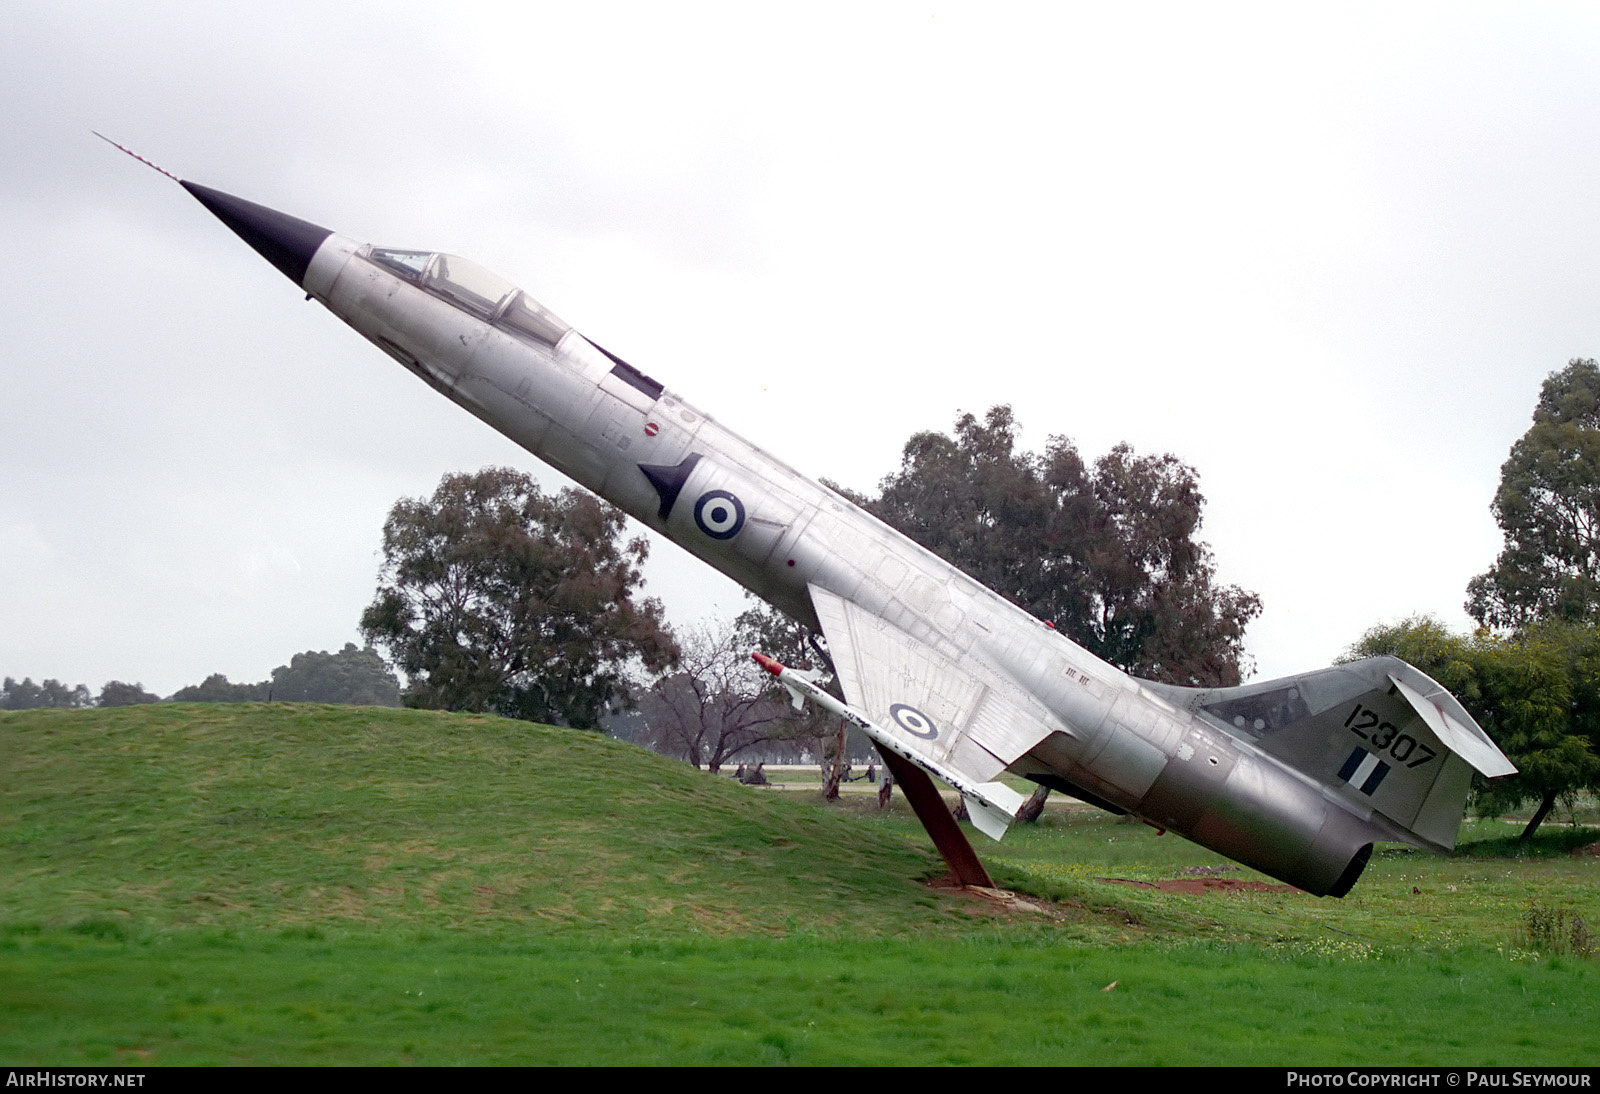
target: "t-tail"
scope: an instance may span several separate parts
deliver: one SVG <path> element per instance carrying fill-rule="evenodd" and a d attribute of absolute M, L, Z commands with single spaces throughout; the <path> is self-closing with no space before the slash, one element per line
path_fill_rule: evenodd
<path fill-rule="evenodd" d="M 1145 682 L 1154 693 L 1236 738 L 1243 738 L 1306 778 L 1363 824 L 1337 826 L 1345 831 L 1326 850 L 1335 859 L 1350 851 L 1349 861 L 1327 893 L 1342 896 L 1361 873 L 1374 839 L 1397 840 L 1438 852 L 1453 850 L 1475 770 L 1489 778 L 1513 773 L 1517 770 L 1453 696 L 1421 671 L 1395 657 L 1382 656 L 1271 681 L 1220 689 L 1189 689 Z M 1235 844 L 1227 825 L 1212 824 L 1196 834 L 1199 841 L 1250 862 L 1252 849 Z"/>

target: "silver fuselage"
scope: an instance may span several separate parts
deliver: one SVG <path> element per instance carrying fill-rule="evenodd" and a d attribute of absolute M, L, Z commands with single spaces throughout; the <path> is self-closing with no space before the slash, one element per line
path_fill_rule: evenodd
<path fill-rule="evenodd" d="M 302 287 L 336 315 L 447 396 L 555 468 L 672 540 L 798 621 L 820 630 L 808 585 L 845 599 L 959 663 L 971 655 L 1004 673 L 989 683 L 1043 708 L 1048 733 L 1009 769 L 1138 816 L 1313 892 L 1329 892 L 1362 847 L 1377 839 L 1405 839 L 1437 847 L 1453 844 L 1455 817 L 1418 839 L 1282 762 L 1218 720 L 1181 707 L 1182 695 L 1138 681 L 1096 657 L 842 497 L 800 473 L 590 343 L 573 329 L 550 342 L 522 335 L 430 291 L 421 283 L 372 260 L 361 243 L 333 233 L 315 250 Z M 671 497 L 640 468 L 677 469 Z"/>

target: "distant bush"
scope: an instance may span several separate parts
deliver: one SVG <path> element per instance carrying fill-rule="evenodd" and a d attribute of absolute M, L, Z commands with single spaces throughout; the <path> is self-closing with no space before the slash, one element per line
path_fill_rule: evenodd
<path fill-rule="evenodd" d="M 269 698 L 270 680 L 254 684 L 234 684 L 229 682 L 225 674 L 218 673 L 207 677 L 201 684 L 188 686 L 177 691 L 169 698 L 172 702 L 241 702 L 264 701 Z"/>
<path fill-rule="evenodd" d="M 94 701 L 86 686 L 81 684 L 71 688 L 54 679 L 47 679 L 41 684 L 36 684 L 28 677 L 19 683 L 14 678 L 6 677 L 0 687 L 0 710 L 19 710 L 43 708 L 86 708 L 94 705 Z"/>
<path fill-rule="evenodd" d="M 158 695 L 144 690 L 141 683 L 130 683 L 114 680 L 105 684 L 96 702 L 97 707 L 105 708 L 153 703 L 161 701 Z"/>
<path fill-rule="evenodd" d="M 254 683 L 230 683 L 224 674 L 213 674 L 199 684 L 180 689 L 169 698 L 177 702 L 243 702 L 266 701 L 309 702 L 397 707 L 401 705 L 398 680 L 380 655 L 370 647 L 363 649 L 347 642 L 339 653 L 331 654 L 326 651 L 306 651 L 294 655 L 288 665 L 281 665 L 274 669 L 270 679 Z"/>
<path fill-rule="evenodd" d="M 339 653 L 308 651 L 294 655 L 289 664 L 273 670 L 270 691 L 274 701 L 296 701 L 397 707 L 401 705 L 398 681 L 380 655 L 371 648 L 359 649 L 352 643 L 347 643 Z"/>

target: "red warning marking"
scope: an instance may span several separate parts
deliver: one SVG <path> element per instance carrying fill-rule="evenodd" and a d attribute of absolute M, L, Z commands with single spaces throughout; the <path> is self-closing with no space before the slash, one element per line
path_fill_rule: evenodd
<path fill-rule="evenodd" d="M 644 431 L 646 435 L 652 437 L 656 436 L 659 431 L 659 425 L 652 421 L 645 424 Z"/>

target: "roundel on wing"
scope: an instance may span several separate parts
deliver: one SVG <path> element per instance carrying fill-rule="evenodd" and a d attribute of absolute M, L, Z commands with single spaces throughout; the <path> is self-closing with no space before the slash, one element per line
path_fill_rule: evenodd
<path fill-rule="evenodd" d="M 903 703 L 895 703 L 890 708 L 890 716 L 898 727 L 916 737 L 926 740 L 934 740 L 938 735 L 938 728 L 927 716 L 915 708 Z"/>
<path fill-rule="evenodd" d="M 724 490 L 713 490 L 705 493 L 696 501 L 693 512 L 695 522 L 702 531 L 714 539 L 723 540 L 730 539 L 740 531 L 745 521 L 745 510 L 741 501 L 731 492 Z"/>

